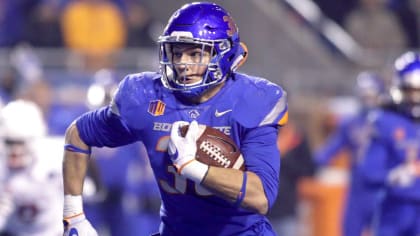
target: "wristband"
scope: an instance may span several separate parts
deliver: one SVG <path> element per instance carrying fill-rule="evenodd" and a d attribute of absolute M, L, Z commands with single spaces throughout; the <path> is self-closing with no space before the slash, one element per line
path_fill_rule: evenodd
<path fill-rule="evenodd" d="M 65 195 L 64 198 L 63 217 L 64 218 L 68 218 L 83 213 L 83 205 L 82 196 L 80 195 L 75 195 L 77 196 L 71 195 Z"/>
<path fill-rule="evenodd" d="M 206 175 L 209 168 L 209 166 L 194 159 L 192 161 L 188 162 L 181 167 L 178 172 L 183 176 L 194 181 L 195 182 L 200 184 Z"/>
<path fill-rule="evenodd" d="M 243 180 L 241 188 L 239 192 L 236 200 L 234 204 L 235 207 L 239 207 L 243 201 L 245 197 L 246 192 L 247 178 L 247 173 L 245 170 L 243 173 Z"/>
<path fill-rule="evenodd" d="M 73 152 L 81 153 L 89 155 L 91 154 L 91 149 L 89 148 L 88 150 L 82 149 L 78 147 L 71 144 L 66 144 L 64 147 L 64 149 L 68 151 Z"/>

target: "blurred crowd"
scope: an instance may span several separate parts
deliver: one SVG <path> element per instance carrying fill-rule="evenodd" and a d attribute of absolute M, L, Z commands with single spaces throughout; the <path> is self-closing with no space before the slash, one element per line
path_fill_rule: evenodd
<path fill-rule="evenodd" d="M 6 0 L 1 2 L 0 9 L 0 33 L 0 47 L 13 47 L 20 43 L 25 42 L 35 47 L 68 47 L 72 49 L 86 51 L 93 53 L 102 53 L 117 50 L 123 47 L 146 47 L 155 45 L 152 29 L 154 20 L 143 1 L 131 0 L 24 0 L 18 1 Z"/>
<path fill-rule="evenodd" d="M 138 0 L 0 0 L 0 48 L 13 49 L 9 67 L 0 72 L 0 99 L 3 106 L 20 99 L 33 102 L 40 111 L 46 127 L 45 136 L 61 139 L 70 122 L 84 112 L 107 104 L 117 84 L 122 78 L 115 70 L 118 51 L 124 48 L 156 48 L 156 39 L 162 29 L 160 22 L 153 17 L 145 2 Z M 358 180 L 360 157 L 358 151 L 367 147 L 353 141 L 368 143 L 371 134 L 366 126 L 368 111 L 387 105 L 389 101 L 388 93 L 390 81 L 394 74 L 382 75 L 380 71 L 378 77 L 384 76 L 381 82 L 371 82 L 382 88 L 365 88 L 362 80 L 369 80 L 376 76 L 360 73 L 355 88 L 355 93 L 347 100 L 331 99 L 312 108 L 324 109 L 313 113 L 310 107 L 293 107 L 296 94 L 290 91 L 291 123 L 282 129 L 278 144 L 282 154 L 281 185 L 278 204 L 274 206 L 270 216 L 278 232 L 287 232 L 286 236 L 298 235 L 303 236 L 338 236 L 343 231 L 359 230 L 368 235 L 373 232 L 365 223 L 373 220 L 372 207 L 379 203 L 371 198 L 359 205 L 361 193 L 376 196 L 379 191 L 374 188 L 374 192 L 365 193 Z M 141 144 L 134 144 L 118 149 L 98 149 L 93 151 L 92 166 L 86 184 L 86 213 L 101 235 L 148 235 L 158 228 L 158 217 L 160 201 L 144 148 Z M 408 48 L 418 49 L 420 45 L 420 0 L 314 0 L 325 14 L 344 28 L 359 44 L 368 49 L 380 49 L 395 48 L 398 52 Z M 86 70 L 90 72 L 89 80 L 83 82 L 84 90 L 70 91 L 62 102 L 54 93 L 52 84 L 45 80 L 42 65 L 32 48 L 64 48 L 77 55 L 78 60 L 82 60 Z M 380 103 L 364 100 L 369 95 L 356 92 L 365 92 L 382 98 Z M 23 206 L 33 211 L 37 204 L 27 204 L 38 199 L 25 199 Z M 351 214 L 360 208 L 367 211 L 365 219 Z M 316 224 L 309 232 L 299 228 L 303 220 L 305 224 Z M 323 226 L 325 217 L 332 217 L 332 222 Z M 5 172 L 0 168 L 0 179 L 4 179 Z M 0 197 L 0 212 L 5 201 Z M 316 212 L 324 212 L 320 219 Z M 328 208 L 323 201 L 329 201 Z M 27 114 L 24 109 L 20 114 Z M 45 177 L 48 181 L 55 179 Z"/>
<path fill-rule="evenodd" d="M 17 1 L 5 0 L 0 3 L 0 47 L 12 47 L 24 42 L 36 47 L 64 47 L 94 56 L 98 54 L 112 54 L 122 48 L 139 47 L 153 47 L 157 36 L 163 28 L 149 6 L 152 1 L 132 0 L 23 0 Z M 360 43 L 364 46 L 375 48 L 389 46 L 404 46 L 410 48 L 416 48 L 420 46 L 419 35 L 419 0 L 351 0 L 345 1 L 323 0 L 314 0 L 325 16 L 331 19 L 346 29 Z M 389 37 L 383 37 L 387 32 Z"/>
<path fill-rule="evenodd" d="M 341 0 L 337 1 L 333 0 L 313 0 L 317 3 L 324 14 L 349 31 L 350 34 L 361 44 L 369 48 L 379 48 L 383 49 L 389 46 L 402 46 L 410 48 L 418 48 L 420 45 L 420 23 L 419 0 Z"/>
<path fill-rule="evenodd" d="M 127 47 L 155 47 L 155 40 L 161 29 L 143 2 L 135 0 L 24 0 L 20 1 L 6 0 L 0 2 L 0 47 L 11 48 L 21 44 L 27 44 L 33 47 L 50 48 L 66 48 L 76 53 L 81 54 L 88 68 L 96 69 L 113 65 L 113 56 L 120 50 Z"/>

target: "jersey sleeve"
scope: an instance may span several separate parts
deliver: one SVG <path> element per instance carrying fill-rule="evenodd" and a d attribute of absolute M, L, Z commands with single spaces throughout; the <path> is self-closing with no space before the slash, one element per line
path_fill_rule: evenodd
<path fill-rule="evenodd" d="M 347 134 L 347 129 L 346 122 L 342 122 L 336 130 L 327 139 L 324 145 L 315 152 L 315 156 L 314 156 L 316 163 L 320 166 L 324 166 L 328 164 L 331 160 L 339 151 L 348 146 L 348 142 L 346 132 Z"/>
<path fill-rule="evenodd" d="M 252 77 L 244 75 L 237 75 L 237 79 L 243 82 L 236 88 L 235 93 L 239 95 L 233 110 L 233 117 L 243 131 L 241 141 L 241 151 L 245 159 L 247 169 L 258 175 L 261 181 L 270 207 L 274 204 L 278 192 L 280 168 L 280 153 L 277 147 L 277 140 L 278 128 L 287 123 L 288 115 L 287 94 L 281 87 L 262 78 Z"/>
<path fill-rule="evenodd" d="M 111 102 L 111 112 L 116 115 L 133 129 L 140 130 L 144 128 L 146 122 L 140 122 L 145 119 L 146 119 L 147 109 L 148 108 L 147 104 L 149 99 L 155 95 L 154 90 L 154 84 L 150 82 L 154 74 L 146 73 L 135 74 L 129 75 L 121 82 L 115 95 Z"/>
<path fill-rule="evenodd" d="M 246 168 L 258 175 L 261 180 L 268 202 L 270 207 L 273 205 L 278 193 L 280 165 L 280 154 L 276 144 L 278 127 L 266 125 L 258 128 L 249 129 L 246 133 L 241 146 L 241 151 L 246 160 Z"/>
<path fill-rule="evenodd" d="M 268 125 L 275 125 L 282 126 L 286 124 L 288 119 L 288 114 L 287 93 L 279 86 L 261 78 L 252 84 L 248 84 L 243 87 L 243 91 L 241 91 L 242 97 L 238 103 L 234 106 L 234 118 L 246 128 Z"/>
<path fill-rule="evenodd" d="M 121 117 L 111 112 L 110 106 L 86 113 L 78 118 L 76 122 L 76 125 L 78 129 L 80 138 L 89 146 L 102 147 L 104 146 L 111 147 L 121 146 L 136 141 L 136 137 L 124 123 Z"/>

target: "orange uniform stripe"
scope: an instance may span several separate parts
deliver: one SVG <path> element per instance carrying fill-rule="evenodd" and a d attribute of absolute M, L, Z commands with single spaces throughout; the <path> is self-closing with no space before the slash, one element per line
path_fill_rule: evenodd
<path fill-rule="evenodd" d="M 285 125 L 288 121 L 288 110 L 283 116 L 278 123 L 278 124 L 282 126 L 283 125 Z"/>

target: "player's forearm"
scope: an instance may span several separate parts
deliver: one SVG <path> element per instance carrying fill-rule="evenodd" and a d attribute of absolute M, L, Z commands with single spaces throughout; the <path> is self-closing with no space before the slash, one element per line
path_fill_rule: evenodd
<path fill-rule="evenodd" d="M 68 195 L 81 195 L 83 191 L 83 183 L 85 176 L 87 172 L 89 160 L 89 155 L 84 153 L 69 151 L 66 150 L 64 153 L 63 166 L 63 176 L 64 190 L 64 194 Z M 76 127 L 73 123 L 68 129 L 66 133 L 66 138 L 65 143 L 81 149 L 82 150 L 88 150 L 89 148 L 80 138 Z"/>
<path fill-rule="evenodd" d="M 222 168 L 216 167 L 211 166 L 208 171 L 206 176 L 202 183 L 202 185 L 216 194 L 221 197 L 233 202 L 237 201 L 238 195 L 241 190 L 243 182 L 243 172 L 239 170 Z M 261 214 L 266 214 L 268 210 L 268 202 L 260 179 L 255 173 L 248 171 L 247 174 L 247 180 L 245 197 L 241 205 L 241 206 L 257 212 Z"/>
<path fill-rule="evenodd" d="M 70 152 L 66 151 L 64 156 L 63 167 L 63 176 L 64 190 L 64 194 L 77 195 L 81 195 L 83 188 L 83 181 L 86 174 L 87 169 L 88 165 L 88 159 L 87 155 L 83 155 Z"/>

